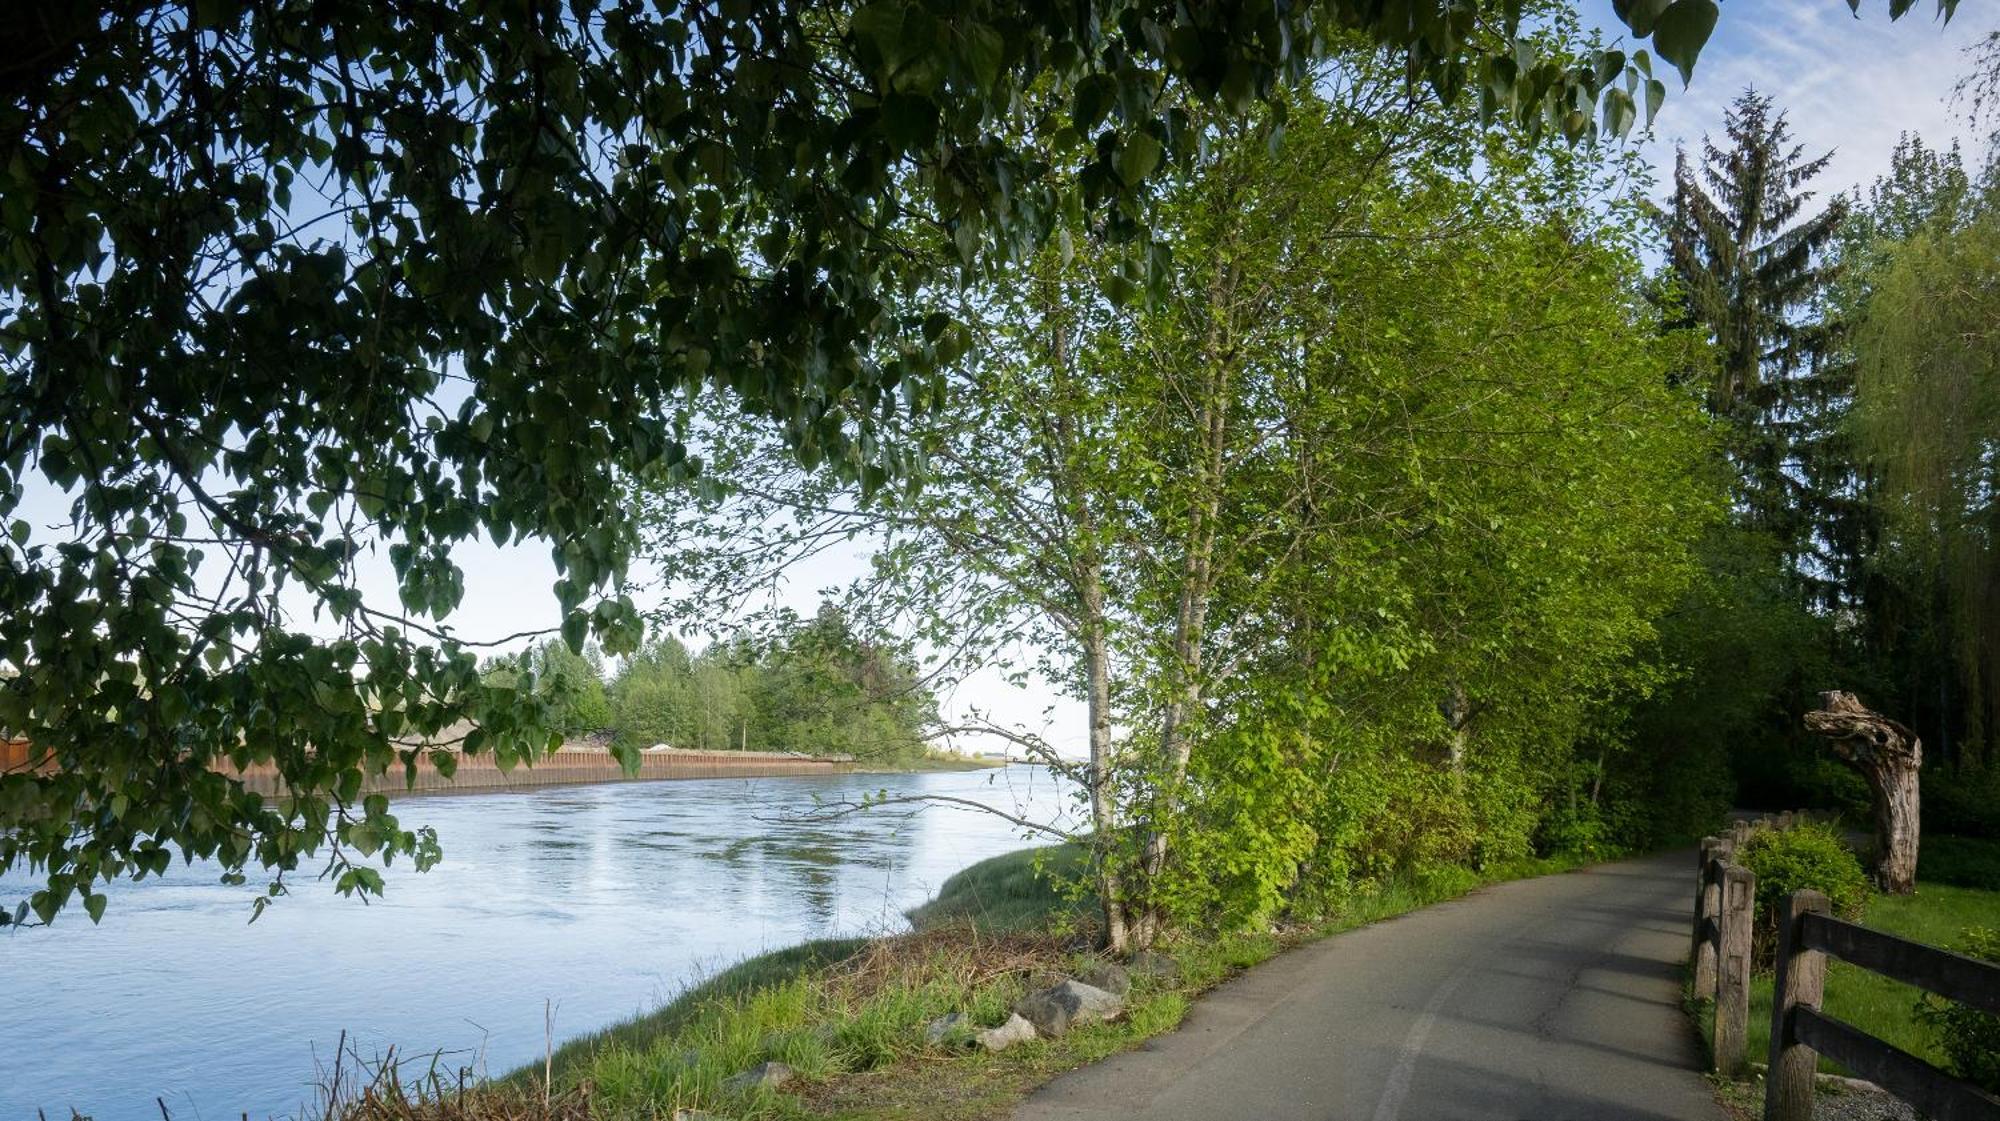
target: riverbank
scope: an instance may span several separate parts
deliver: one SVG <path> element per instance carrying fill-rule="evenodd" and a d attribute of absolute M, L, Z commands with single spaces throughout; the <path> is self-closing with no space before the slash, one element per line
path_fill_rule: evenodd
<path fill-rule="evenodd" d="M 501 769 L 491 754 L 452 755 L 449 774 L 428 755 L 418 756 L 413 780 L 397 767 L 364 783 L 362 793 L 451 795 L 514 791 L 546 787 L 612 783 L 727 778 L 798 777 L 852 773 L 887 774 L 975 771 L 1006 765 L 1001 761 L 969 759 L 948 755 L 927 756 L 906 764 L 885 765 L 843 754 L 816 755 L 745 750 L 703 751 L 663 748 L 642 753 L 637 771 L 627 772 L 619 760 L 602 746 L 568 745 L 533 762 Z M 242 781 L 246 789 L 269 797 L 280 793 L 281 781 L 273 764 L 262 764 L 228 773 Z"/>
<path fill-rule="evenodd" d="M 1162 948 L 1170 967 L 1133 972 L 1122 1018 L 991 1053 L 928 1043 L 927 1026 L 956 1012 L 983 1026 L 997 1024 L 1038 979 L 1079 974 L 1101 964 L 1092 952 L 1094 906 L 1067 889 L 1081 859 L 1073 849 L 1047 848 L 1011 853 L 972 866 L 947 880 L 932 901 L 912 911 L 913 931 L 877 939 L 816 942 L 753 958 L 713 976 L 657 1010 L 556 1049 L 543 1061 L 460 1095 L 449 1085 L 429 1101 L 353 1103 L 328 1112 L 344 1121 L 477 1121 L 674 1116 L 679 1109 L 738 1119 L 973 1119 L 995 1117 L 1036 1087 L 1064 1071 L 1133 1047 L 1178 1025 L 1196 997 L 1227 978 L 1296 945 L 1449 899 L 1491 883 L 1572 869 L 1586 861 L 1568 858 L 1525 861 L 1480 873 L 1460 870 L 1417 881 L 1394 882 L 1355 896 L 1322 922 L 1176 942 Z M 765 1063 L 781 1063 L 792 1074 L 781 1086 L 741 1089 L 730 1080 Z"/>

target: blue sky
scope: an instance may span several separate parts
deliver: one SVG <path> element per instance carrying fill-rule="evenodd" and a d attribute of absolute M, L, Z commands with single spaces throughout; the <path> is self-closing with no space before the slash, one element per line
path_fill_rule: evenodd
<path fill-rule="evenodd" d="M 1954 85 L 1971 65 L 1965 50 L 2000 26 L 2000 11 L 1988 0 L 1965 0 L 1948 26 L 1934 19 L 1935 0 L 1922 0 L 1899 21 L 1889 21 L 1887 0 L 1863 0 L 1858 18 L 1843 0 L 1721 0 L 1721 18 L 1686 91 L 1671 77 L 1669 96 L 1643 149 L 1659 171 L 1661 191 L 1669 185 L 1676 142 L 1697 150 L 1704 133 L 1721 134 L 1724 109 L 1745 87 L 1754 86 L 1787 110 L 1795 136 L 1812 156 L 1831 150 L 1835 157 L 1820 182 L 1824 196 L 1868 182 L 1887 168 L 1889 154 L 1900 132 L 1913 130 L 1940 148 L 1954 138 L 1967 139 L 1967 159 L 1980 155 L 1961 107 L 1950 104 Z M 1608 0 L 1585 0 L 1584 19 L 1613 39 L 1624 32 Z"/>

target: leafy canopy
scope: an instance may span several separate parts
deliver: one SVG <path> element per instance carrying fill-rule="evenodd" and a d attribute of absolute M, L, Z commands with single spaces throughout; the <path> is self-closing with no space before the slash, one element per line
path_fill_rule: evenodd
<path fill-rule="evenodd" d="M 0 567 L 1 724 L 55 754 L 55 774 L 0 776 L 0 870 L 26 863 L 47 885 L 6 918 L 50 917 L 74 899 L 101 913 L 100 879 L 163 870 L 172 852 L 287 872 L 320 855 L 342 891 L 373 887 L 349 859 L 357 836 L 388 856 L 419 853 L 419 838 L 355 797 L 366 774 L 413 762 L 443 728 L 471 720 L 464 748 L 527 758 L 548 743 L 552 713 L 530 693 L 481 681 L 473 648 L 442 623 L 463 594 L 451 547 L 474 537 L 550 543 L 565 642 L 628 650 L 641 634 L 633 605 L 616 591 L 635 538 L 621 484 L 696 473 L 665 404 L 676 393 L 714 383 L 776 427 L 806 464 L 826 463 L 871 491 L 916 473 L 907 450 L 877 438 L 880 416 L 941 403 L 941 371 L 970 345 L 962 323 L 897 299 L 925 282 L 998 270 L 1035 248 L 1059 217 L 1092 222 L 1130 252 L 1121 291 L 1158 281 L 1167 261 L 1146 239 L 1150 181 L 1202 145 L 1189 102 L 1240 112 L 1295 79 L 1336 43 L 1359 39 L 1404 61 L 1409 78 L 1537 136 L 1623 133 L 1665 96 L 1644 49 L 1547 58 L 1522 38 L 1519 0 L 1323 0 L 1312 5 L 1101 0 L 651 3 L 638 0 L 517 0 L 468 8 L 435 0 L 112 0 L 10 8 L 0 83 L 0 518 L 10 521 Z M 1686 78 L 1715 21 L 1715 0 L 1632 0 L 1619 14 Z M 359 548 L 383 547 L 399 581 L 399 603 L 367 603 L 354 587 Z M 67 523 L 39 532 L 16 514 L 36 476 L 71 500 Z M 275 759 L 292 795 L 259 800 L 215 768 Z"/>

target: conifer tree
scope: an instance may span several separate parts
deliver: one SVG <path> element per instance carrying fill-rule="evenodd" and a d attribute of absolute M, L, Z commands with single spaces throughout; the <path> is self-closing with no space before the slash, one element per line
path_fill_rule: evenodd
<path fill-rule="evenodd" d="M 1809 486 L 1824 465 L 1806 463 L 1825 434 L 1827 417 L 1845 395 L 1828 357 L 1842 328 L 1824 314 L 1824 297 L 1838 269 L 1825 255 L 1848 210 L 1844 198 L 1802 218 L 1814 196 L 1805 186 L 1825 169 L 1831 153 L 1809 159 L 1769 97 L 1748 88 L 1732 105 L 1725 117 L 1726 145 L 1705 139 L 1699 163 L 1679 152 L 1671 210 L 1665 219 L 1670 264 L 1683 287 L 1689 321 L 1709 331 L 1718 350 L 1706 400 L 1712 413 L 1731 423 L 1730 453 L 1738 474 L 1737 513 L 1748 527 L 1771 535 L 1805 597 L 1823 599 L 1826 575 L 1814 529 L 1822 512 Z"/>

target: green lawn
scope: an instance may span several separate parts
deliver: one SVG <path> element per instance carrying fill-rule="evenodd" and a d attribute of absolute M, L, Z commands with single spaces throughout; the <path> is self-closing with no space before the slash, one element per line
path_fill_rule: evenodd
<path fill-rule="evenodd" d="M 1920 991 L 1834 959 L 1828 966 L 1823 1011 L 1940 1067 L 1946 1062 L 1930 1030 L 1913 1015 Z M 1863 924 L 1927 944 L 1951 947 L 1969 926 L 2000 927 L 2000 892 L 1920 882 L 1916 895 L 1904 897 L 1876 896 L 1869 902 Z M 1767 973 L 1753 979 L 1749 1031 L 1750 1060 L 1767 1062 L 1773 980 Z M 1821 1069 L 1835 1073 L 1848 1073 L 1824 1059 Z"/>

